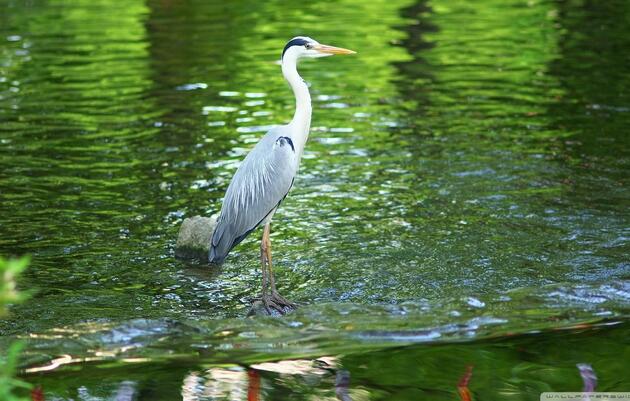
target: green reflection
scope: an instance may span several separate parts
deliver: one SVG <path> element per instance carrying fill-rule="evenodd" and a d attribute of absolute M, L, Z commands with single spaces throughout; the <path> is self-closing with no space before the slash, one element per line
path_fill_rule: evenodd
<path fill-rule="evenodd" d="M 627 177 L 628 121 L 625 64 L 627 6 L 586 2 L 449 1 L 179 2 L 20 2 L 0 1 L 0 254 L 33 253 L 33 267 L 22 284 L 39 292 L 0 324 L 1 334 L 31 338 L 27 363 L 42 364 L 66 352 L 80 358 L 108 351 L 95 365 L 110 361 L 137 384 L 144 381 L 122 358 L 148 358 L 164 380 L 179 387 L 201 359 L 211 365 L 343 353 L 366 398 L 385 399 L 397 391 L 395 378 L 359 374 L 361 363 L 378 373 L 390 364 L 395 373 L 420 360 L 435 368 L 441 357 L 450 361 L 443 377 L 424 369 L 426 393 L 410 378 L 401 379 L 399 398 L 425 396 L 456 398 L 454 381 L 469 360 L 488 358 L 475 368 L 484 371 L 496 364 L 502 376 L 497 382 L 472 381 L 471 390 L 514 394 L 544 387 L 522 360 L 533 357 L 546 370 L 565 355 L 535 356 L 500 349 L 511 334 L 542 330 L 541 341 L 555 328 L 628 317 Z M 274 220 L 274 250 L 283 294 L 306 305 L 291 319 L 242 319 L 259 284 L 256 235 L 238 247 L 220 271 L 174 261 L 172 249 L 179 224 L 184 217 L 215 212 L 238 162 L 271 124 L 284 123 L 292 116 L 294 101 L 276 63 L 285 40 L 300 33 L 360 52 L 354 57 L 304 62 L 300 72 L 310 84 L 314 102 L 313 130 L 296 186 Z M 435 355 L 427 344 L 414 349 L 408 360 L 389 359 L 390 346 L 440 342 Z M 592 333 L 592 339 L 582 340 L 570 362 L 593 359 L 589 349 L 608 334 Z M 311 395 L 301 381 L 280 382 L 266 375 L 270 393 L 284 394 L 290 387 Z M 79 382 L 46 383 L 61 398 L 72 398 Z M 494 345 L 448 346 L 446 342 L 498 338 Z M 102 398 L 118 388 L 114 379 L 111 388 L 89 389 Z M 183 364 L 170 376 L 162 370 L 176 359 Z M 388 351 L 373 356 L 356 354 L 386 347 Z M 564 379 L 574 367 L 558 362 Z M 607 346 L 622 348 L 621 335 Z M 326 397 L 335 394 L 326 378 Z M 613 372 L 596 365 L 608 378 Z M 457 351 L 466 357 L 445 358 Z"/>

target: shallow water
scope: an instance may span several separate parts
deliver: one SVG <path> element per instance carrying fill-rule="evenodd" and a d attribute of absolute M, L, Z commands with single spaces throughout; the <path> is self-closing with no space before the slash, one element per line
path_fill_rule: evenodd
<path fill-rule="evenodd" d="M 610 391 L 630 388 L 630 377 L 600 354 L 629 347 L 627 320 L 630 303 L 629 222 L 630 76 L 628 72 L 628 2 L 406 1 L 273 2 L 156 1 L 75 1 L 71 3 L 0 0 L 0 254 L 32 254 L 33 262 L 20 285 L 37 293 L 0 324 L 0 348 L 16 337 L 29 339 L 24 366 L 33 369 L 69 364 L 83 374 L 65 380 L 65 368 L 26 375 L 56 399 L 108 399 L 125 383 L 137 399 L 156 399 L 141 392 L 167 382 L 178 395 L 189 379 L 200 393 L 218 383 L 247 382 L 244 367 L 208 380 L 210 368 L 298 358 L 333 357 L 337 367 L 325 374 L 317 396 L 334 396 L 335 372 L 348 371 L 358 399 L 417 399 L 411 389 L 429 391 L 432 397 L 457 397 L 455 383 L 467 365 L 505 366 L 493 383 L 482 382 L 484 368 L 474 368 L 471 388 L 483 399 L 538 399 L 541 387 L 533 376 L 513 373 L 528 360 L 521 347 L 576 345 L 570 356 L 533 350 L 535 363 L 565 368 L 547 388 L 571 390 L 553 383 L 580 383 L 575 363 L 591 362 Z M 285 319 L 243 319 L 260 286 L 257 233 L 236 248 L 220 271 L 175 261 L 173 249 L 178 226 L 185 217 L 215 213 L 237 164 L 269 126 L 289 120 L 294 102 L 275 62 L 286 40 L 299 34 L 359 51 L 356 56 L 305 61 L 299 71 L 311 85 L 314 109 L 311 135 L 294 188 L 275 216 L 272 235 L 276 275 L 283 294 L 305 306 Z M 408 374 L 385 386 L 369 374 L 357 382 L 358 368 L 398 370 L 425 361 L 434 368 L 421 380 Z M 267 397 L 311 397 L 308 383 L 263 376 Z M 603 321 L 605 325 L 581 334 L 559 328 L 589 327 Z M 394 357 L 388 350 L 412 344 Z M 93 371 L 107 372 L 106 386 Z M 452 362 L 446 357 L 454 353 L 467 356 Z"/>

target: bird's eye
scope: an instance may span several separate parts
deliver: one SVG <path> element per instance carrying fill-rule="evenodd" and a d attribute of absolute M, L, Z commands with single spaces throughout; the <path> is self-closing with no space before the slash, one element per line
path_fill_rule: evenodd
<path fill-rule="evenodd" d="M 305 43 L 305 48 L 308 50 L 312 49 L 313 45 L 312 47 L 312 44 L 308 43 L 306 45 Z"/>

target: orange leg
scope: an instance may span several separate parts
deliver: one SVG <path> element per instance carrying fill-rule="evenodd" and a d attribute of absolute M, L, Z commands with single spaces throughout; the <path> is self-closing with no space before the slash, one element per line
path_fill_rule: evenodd
<path fill-rule="evenodd" d="M 261 263 L 262 283 L 262 299 L 265 299 L 267 296 L 267 288 L 268 284 L 267 271 L 266 254 L 264 238 L 263 237 L 263 241 L 261 241 L 260 254 Z"/>
<path fill-rule="evenodd" d="M 268 314 L 272 314 L 271 309 L 274 309 L 281 314 L 285 314 L 289 311 L 296 309 L 296 305 L 293 303 L 287 300 L 278 293 L 276 286 L 272 268 L 271 242 L 270 239 L 270 225 L 268 222 L 264 227 L 260 248 L 261 254 L 260 253 L 262 276 L 262 297 L 260 298 Z M 271 287 L 271 294 L 268 296 L 268 287 Z"/>
<path fill-rule="evenodd" d="M 270 235 L 270 223 L 267 223 L 264 227 L 263 232 L 263 236 L 262 241 L 264 245 L 265 252 L 265 256 L 267 264 L 269 276 L 269 280 L 272 294 L 278 293 L 277 292 L 272 266 L 272 255 Z"/>

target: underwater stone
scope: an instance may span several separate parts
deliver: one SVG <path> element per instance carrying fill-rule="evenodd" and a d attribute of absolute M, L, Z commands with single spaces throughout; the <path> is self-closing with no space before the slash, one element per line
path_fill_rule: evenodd
<path fill-rule="evenodd" d="M 196 216 L 184 219 L 180 228 L 175 248 L 175 257 L 183 259 L 192 259 L 207 260 L 208 256 L 210 242 L 217 223 L 217 216 L 207 217 Z"/>

